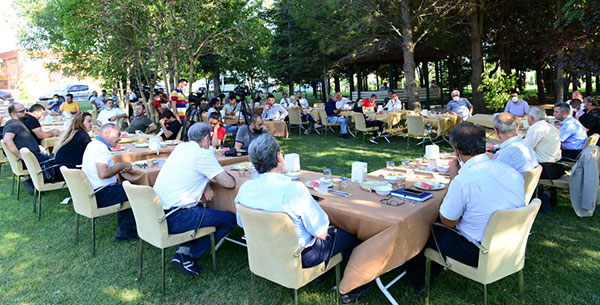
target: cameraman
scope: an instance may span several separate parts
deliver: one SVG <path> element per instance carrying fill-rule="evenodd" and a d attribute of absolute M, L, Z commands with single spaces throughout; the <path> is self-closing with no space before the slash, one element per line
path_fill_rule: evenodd
<path fill-rule="evenodd" d="M 235 141 L 235 149 L 239 152 L 247 152 L 249 146 L 251 142 L 262 134 L 269 134 L 268 130 L 263 126 L 264 122 L 260 115 L 254 114 L 251 118 L 248 125 L 241 126 L 238 130 Z"/>

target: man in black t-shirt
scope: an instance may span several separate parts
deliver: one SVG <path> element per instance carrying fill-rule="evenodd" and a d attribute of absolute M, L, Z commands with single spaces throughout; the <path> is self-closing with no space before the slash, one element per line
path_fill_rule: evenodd
<path fill-rule="evenodd" d="M 162 127 L 162 131 L 161 138 L 164 140 L 177 140 L 177 135 L 182 126 L 175 116 L 171 110 L 164 110 L 161 115 L 160 123 Z"/>
<path fill-rule="evenodd" d="M 44 132 L 38 120 L 44 115 L 45 109 L 43 105 L 37 104 L 32 105 L 27 113 L 23 122 L 32 134 L 34 137 L 38 145 L 40 145 L 42 139 L 56 136 L 60 135 L 60 131 L 57 129 L 52 129 Z"/>
<path fill-rule="evenodd" d="M 585 97 L 584 101 L 586 113 L 579 117 L 580 122 L 587 130 L 587 135 L 590 136 L 595 133 L 600 134 L 600 108 L 598 107 L 598 103 L 594 98 L 590 97 Z"/>

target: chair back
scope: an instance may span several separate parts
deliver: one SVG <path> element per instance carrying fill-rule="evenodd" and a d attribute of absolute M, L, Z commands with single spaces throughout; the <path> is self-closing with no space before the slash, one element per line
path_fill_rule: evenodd
<path fill-rule="evenodd" d="M 28 149 L 28 148 L 24 147 L 20 149 L 20 153 L 22 157 L 29 174 L 34 186 L 37 190 L 41 190 L 43 188 L 44 184 L 43 174 L 39 163 L 34 154 Z"/>
<path fill-rule="evenodd" d="M 323 103 L 314 103 L 313 107 L 316 108 L 323 107 Z"/>
<path fill-rule="evenodd" d="M 300 282 L 302 265 L 300 255 L 293 256 L 299 247 L 298 238 L 295 232 L 293 223 L 289 215 L 282 213 L 268 212 L 249 208 L 237 203 L 236 208 L 242 222 L 246 238 L 249 264 L 250 271 L 255 274 L 289 288 L 297 288 L 296 284 Z"/>
<path fill-rule="evenodd" d="M 98 111 L 95 106 L 94 108 L 93 106 L 93 108 L 90 112 L 92 119 L 92 123 L 93 121 L 95 125 L 96 120 L 97 122 Z"/>
<path fill-rule="evenodd" d="M 487 225 L 481 244 L 489 251 L 484 254 L 480 252 L 478 266 L 478 270 L 484 274 L 484 279 L 485 283 L 490 283 L 516 272 L 522 269 L 524 265 L 525 253 L 528 236 L 531 228 L 541 204 L 541 200 L 536 198 L 532 200 L 529 205 L 519 208 L 513 209 L 499 210 L 493 213 Z"/>
<path fill-rule="evenodd" d="M 326 109 L 318 109 L 318 113 L 320 118 L 321 124 L 326 126 L 330 125 L 334 125 L 336 123 L 329 123 L 328 120 L 327 114 L 325 110 Z"/>
<path fill-rule="evenodd" d="M 8 160 L 8 162 L 14 175 L 18 176 L 27 175 L 27 170 L 23 168 L 23 164 L 16 155 L 9 150 L 4 141 L 5 140 L 0 140 L 1 145 L 5 155 Z"/>
<path fill-rule="evenodd" d="M 299 108 L 294 107 L 292 108 L 287 109 L 289 116 L 289 124 L 292 125 L 301 125 L 302 123 L 301 117 L 300 110 Z"/>
<path fill-rule="evenodd" d="M 541 174 L 542 170 L 542 166 L 538 164 L 538 166 L 523 173 L 523 177 L 525 182 L 524 188 L 525 186 L 525 204 L 529 203 L 534 193 L 539 181 Z"/>
<path fill-rule="evenodd" d="M 425 133 L 424 121 L 422 116 L 415 116 L 409 115 L 406 117 L 407 129 L 407 134 L 410 136 L 423 136 Z"/>
<path fill-rule="evenodd" d="M 65 166 L 61 166 L 60 169 L 69 190 L 73 203 L 73 207 L 76 213 L 90 218 L 96 216 L 97 204 L 95 196 L 89 196 L 94 193 L 92 187 L 87 177 L 83 171 L 79 169 L 72 169 Z"/>
<path fill-rule="evenodd" d="M 355 129 L 359 131 L 366 131 L 367 127 L 366 128 L 366 123 L 365 118 L 363 113 L 353 112 L 352 116 L 355 123 Z"/>
<path fill-rule="evenodd" d="M 179 130 L 175 139 L 176 140 L 181 140 L 181 136 L 184 128 L 184 126 L 181 126 L 179 129 Z"/>
<path fill-rule="evenodd" d="M 593 145 L 597 145 L 598 141 L 600 137 L 600 135 L 596 134 L 594 134 L 588 137 L 584 145 L 584 147 L 583 149 L 587 148 L 589 146 Z"/>
<path fill-rule="evenodd" d="M 160 200 L 151 186 L 137 185 L 132 184 L 128 181 L 124 181 L 123 187 L 127 195 L 136 223 L 137 231 L 140 238 L 158 248 L 164 248 L 168 243 L 168 234 L 167 220 L 160 221 L 158 220 L 165 216 Z"/>

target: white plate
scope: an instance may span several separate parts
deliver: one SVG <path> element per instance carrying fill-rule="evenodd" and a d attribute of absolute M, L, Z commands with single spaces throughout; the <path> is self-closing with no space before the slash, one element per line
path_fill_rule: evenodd
<path fill-rule="evenodd" d="M 133 147 L 140 148 L 145 148 L 149 147 L 149 143 L 137 143 L 133 145 L 135 146 Z"/>
<path fill-rule="evenodd" d="M 423 186 L 422 187 L 422 182 L 417 182 L 413 185 L 416 187 L 423 190 L 433 191 L 440 190 L 444 188 L 445 188 L 445 184 L 437 182 L 429 181 L 424 181 L 430 184 L 435 186 L 432 188 L 427 188 Z"/>
<path fill-rule="evenodd" d="M 254 167 L 251 162 L 244 162 L 236 164 L 231 167 L 231 170 L 249 170 L 254 168 Z"/>
<path fill-rule="evenodd" d="M 310 184 L 312 181 L 316 181 L 314 182 L 318 183 L 322 181 L 325 181 L 320 179 L 318 180 L 310 180 L 305 182 L 305 184 L 307 187 L 311 187 L 316 188 L 318 188 L 310 185 Z M 332 180 L 324 180 L 328 182 L 328 187 L 332 187 L 333 185 L 333 184 Z"/>

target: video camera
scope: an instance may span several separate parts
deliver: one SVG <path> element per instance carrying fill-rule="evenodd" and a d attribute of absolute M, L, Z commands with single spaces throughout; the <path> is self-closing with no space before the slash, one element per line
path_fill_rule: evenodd
<path fill-rule="evenodd" d="M 189 97 L 189 101 L 190 105 L 198 106 L 198 108 L 201 104 L 201 103 L 206 101 L 205 92 L 204 88 L 199 88 L 196 93 L 191 93 Z"/>

